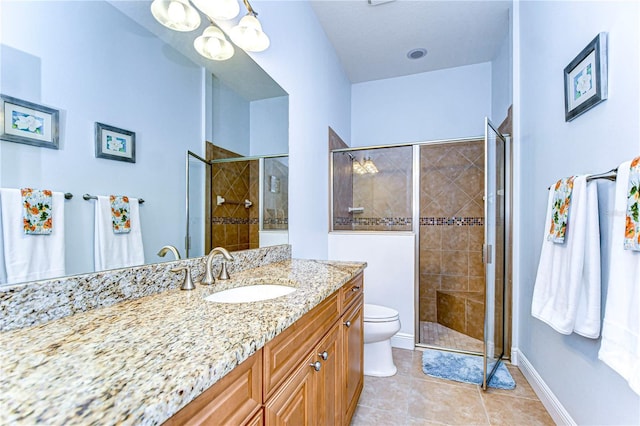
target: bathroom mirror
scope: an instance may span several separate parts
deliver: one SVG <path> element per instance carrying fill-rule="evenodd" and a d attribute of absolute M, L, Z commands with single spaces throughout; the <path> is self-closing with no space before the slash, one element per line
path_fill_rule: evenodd
<path fill-rule="evenodd" d="M 216 83 L 243 100 L 249 109 L 267 108 L 269 103 L 286 104 L 285 121 L 288 116 L 287 93 L 239 48 L 231 60 L 223 62 L 204 60 L 193 49 L 193 40 L 206 28 L 206 23 L 192 33 L 175 33 L 155 22 L 145 1 L 68 1 L 22 2 L 3 2 L 0 27 L 0 93 L 60 111 L 59 148 L 53 149 L 0 140 L 0 188 L 34 187 L 72 193 L 73 198 L 65 202 L 66 275 L 93 272 L 94 200 L 83 201 L 82 195 L 126 195 L 146 200 L 140 207 L 145 262 L 150 263 L 173 260 L 171 253 L 165 260 L 156 254 L 163 245 L 174 245 L 185 257 L 185 152 L 190 151 L 205 157 L 207 139 L 223 147 L 227 142 L 217 132 L 215 119 L 232 120 L 215 114 L 227 110 L 214 90 Z M 95 123 L 102 123 L 135 133 L 135 163 L 96 158 Z M 288 131 L 273 145 L 250 140 L 243 151 L 234 148 L 241 156 L 253 155 L 288 154 Z M 262 133 L 269 131 L 262 122 Z"/>

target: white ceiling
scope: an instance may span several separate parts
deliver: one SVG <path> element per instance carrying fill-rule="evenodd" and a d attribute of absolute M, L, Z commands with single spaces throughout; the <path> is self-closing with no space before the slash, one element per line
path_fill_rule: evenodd
<path fill-rule="evenodd" d="M 488 0 L 465 1 L 457 0 L 399 0 L 374 6 L 369 5 L 367 0 L 312 0 L 311 4 L 323 28 L 334 47 L 352 83 L 363 82 L 491 61 L 508 34 L 510 1 Z M 408 60 L 407 53 L 414 48 L 424 48 L 429 52 L 422 59 Z"/>

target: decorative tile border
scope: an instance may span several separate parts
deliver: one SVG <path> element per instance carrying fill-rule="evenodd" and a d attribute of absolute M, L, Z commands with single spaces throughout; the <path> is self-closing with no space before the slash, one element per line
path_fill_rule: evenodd
<path fill-rule="evenodd" d="M 259 218 L 245 218 L 223 217 L 212 217 L 212 224 L 221 225 L 231 225 L 252 224 L 259 224 Z"/>
<path fill-rule="evenodd" d="M 353 225 L 358 226 L 402 226 L 404 227 L 412 225 L 412 218 L 363 218 L 341 217 L 334 218 L 334 226 L 349 226 Z M 419 221 L 419 226 L 484 226 L 484 217 L 421 217 Z"/>
<path fill-rule="evenodd" d="M 484 226 L 484 217 L 420 217 L 420 226 Z"/>
<path fill-rule="evenodd" d="M 184 273 L 173 273 L 169 270 L 177 267 L 190 266 L 193 280 L 198 281 L 204 276 L 205 256 L 183 260 L 145 265 L 135 267 L 66 277 L 58 279 L 24 283 L 0 288 L 0 331 L 4 331 L 36 325 L 89 310 L 113 305 L 122 301 L 136 299 L 169 290 L 179 288 L 184 278 Z M 291 245 L 281 245 L 256 249 L 233 252 L 235 261 L 228 263 L 229 274 L 285 260 L 291 259 Z M 214 269 L 218 270 L 223 257 L 217 256 L 213 258 Z"/>
<path fill-rule="evenodd" d="M 337 217 L 334 222 L 335 226 L 353 225 L 362 226 L 404 226 L 404 227 L 412 225 L 412 218 L 404 217 L 396 217 L 392 218 L 388 217 L 376 218 L 361 218 L 341 217 Z"/>
<path fill-rule="evenodd" d="M 288 225 L 288 218 L 274 218 L 270 219 L 264 219 L 263 221 L 263 225 Z"/>

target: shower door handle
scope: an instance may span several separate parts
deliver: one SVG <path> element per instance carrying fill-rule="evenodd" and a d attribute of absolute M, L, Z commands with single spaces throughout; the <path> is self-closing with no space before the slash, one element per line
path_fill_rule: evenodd
<path fill-rule="evenodd" d="M 491 264 L 492 262 L 492 246 L 487 244 L 483 244 L 482 256 L 483 262 L 483 263 L 487 264 Z"/>

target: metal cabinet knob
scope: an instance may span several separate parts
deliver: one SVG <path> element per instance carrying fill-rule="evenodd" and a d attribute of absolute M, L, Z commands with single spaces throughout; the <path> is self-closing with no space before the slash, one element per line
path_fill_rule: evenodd
<path fill-rule="evenodd" d="M 323 351 L 323 352 L 318 354 L 318 355 L 321 359 L 326 361 L 328 358 L 328 353 L 327 351 Z"/>
<path fill-rule="evenodd" d="M 352 292 L 356 292 L 360 290 L 360 286 L 354 286 L 351 290 Z"/>
<path fill-rule="evenodd" d="M 347 321 L 343 324 L 347 327 L 350 327 L 351 325 L 351 321 Z"/>
<path fill-rule="evenodd" d="M 321 369 L 321 363 L 318 361 L 314 362 L 316 363 L 311 363 L 310 366 L 313 367 L 316 372 L 320 371 Z"/>

